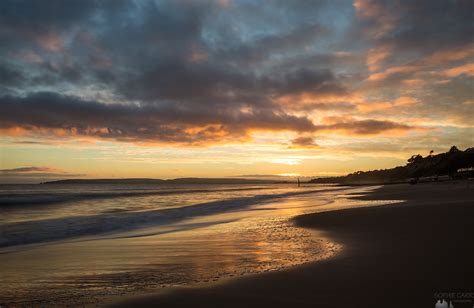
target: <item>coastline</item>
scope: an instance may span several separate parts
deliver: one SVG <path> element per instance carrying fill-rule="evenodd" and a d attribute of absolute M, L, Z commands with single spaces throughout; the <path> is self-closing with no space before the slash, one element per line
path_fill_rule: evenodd
<path fill-rule="evenodd" d="M 301 307 L 358 307 L 432 307 L 435 303 L 434 292 L 447 291 L 474 292 L 474 249 L 471 242 L 474 235 L 474 183 L 464 182 L 428 183 L 416 185 L 403 184 L 384 186 L 365 196 L 355 198 L 362 200 L 407 200 L 403 203 L 363 208 L 340 210 L 300 216 L 295 219 L 296 226 L 315 229 L 344 246 L 343 251 L 332 258 L 294 267 L 283 271 L 266 273 L 234 279 L 200 287 L 181 288 L 150 295 L 131 296 L 111 302 L 109 307 L 127 307 L 131 306 L 150 307 L 154 306 L 175 307 L 191 306 L 210 307 L 280 307 L 294 305 Z"/>

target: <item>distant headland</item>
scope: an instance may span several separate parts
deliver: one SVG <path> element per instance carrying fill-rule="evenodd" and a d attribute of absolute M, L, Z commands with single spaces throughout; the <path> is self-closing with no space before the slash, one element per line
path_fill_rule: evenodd
<path fill-rule="evenodd" d="M 286 183 L 288 181 L 265 180 L 234 178 L 185 178 L 169 179 L 165 180 L 163 179 L 141 178 L 125 178 L 121 179 L 67 179 L 43 182 L 40 184 L 148 184 L 152 185 L 173 184 L 246 184 L 263 184 Z"/>
<path fill-rule="evenodd" d="M 310 179 L 310 183 L 331 183 L 347 185 L 386 184 L 410 182 L 414 184 L 420 181 L 434 181 L 461 178 L 468 178 L 474 176 L 474 146 L 463 151 L 454 146 L 447 152 L 434 155 L 432 150 L 428 156 L 424 157 L 418 154 L 410 157 L 405 166 L 400 166 L 393 168 L 368 171 L 359 171 L 343 176 Z"/>

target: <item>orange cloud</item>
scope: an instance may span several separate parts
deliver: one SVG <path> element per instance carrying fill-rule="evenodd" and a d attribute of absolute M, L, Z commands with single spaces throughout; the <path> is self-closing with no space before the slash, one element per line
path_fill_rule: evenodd
<path fill-rule="evenodd" d="M 406 79 L 408 80 L 403 80 L 402 83 L 408 86 L 410 86 L 415 87 L 424 85 L 426 82 L 425 80 L 419 79 Z"/>
<path fill-rule="evenodd" d="M 396 20 L 393 14 L 392 14 L 386 9 L 384 5 L 378 2 L 370 0 L 354 0 L 353 5 L 359 18 L 368 20 L 372 20 L 375 24 L 373 27 L 369 27 L 369 35 L 375 38 L 377 38 L 394 29 L 396 25 Z"/>
<path fill-rule="evenodd" d="M 303 93 L 283 95 L 275 98 L 274 102 L 281 105 L 288 105 L 301 104 L 299 105 L 318 103 L 329 103 L 352 102 L 359 102 L 361 99 L 354 93 L 341 93 L 340 95 L 336 94 L 325 94 L 304 92 Z"/>
<path fill-rule="evenodd" d="M 13 136 L 11 137 L 19 136 L 27 134 L 29 130 L 28 129 L 16 126 L 17 127 L 0 128 L 0 135 L 3 136 Z"/>
<path fill-rule="evenodd" d="M 388 102 L 373 102 L 371 103 L 361 103 L 357 105 L 358 110 L 362 112 L 369 112 L 381 110 L 385 110 L 393 107 L 392 103 Z"/>
<path fill-rule="evenodd" d="M 368 67 L 370 71 L 374 71 L 380 69 L 382 61 L 389 57 L 391 54 L 391 48 L 387 46 L 379 46 L 381 47 L 371 48 L 368 52 L 366 62 Z"/>
<path fill-rule="evenodd" d="M 403 96 L 404 97 L 400 97 L 394 101 L 394 105 L 398 106 L 402 106 L 413 105 L 417 103 L 418 101 L 415 99 L 411 97 Z"/>
<path fill-rule="evenodd" d="M 461 75 L 463 75 L 474 76 L 474 63 L 470 63 L 462 65 L 450 69 L 444 70 L 441 74 L 446 76 L 449 77 L 455 77 Z"/>
<path fill-rule="evenodd" d="M 474 44 L 470 44 L 466 46 L 451 49 L 447 49 L 436 52 L 426 58 L 416 61 L 409 65 L 391 67 L 381 72 L 369 75 L 368 81 L 380 81 L 397 74 L 417 73 L 431 68 L 451 62 L 465 59 L 474 56 Z M 468 63 L 449 69 L 442 71 L 441 74 L 450 77 L 454 77 L 463 74 L 471 76 L 474 74 L 473 63 Z M 382 47 L 381 50 L 373 49 L 368 53 L 367 60 L 367 64 L 371 71 L 374 67 L 378 68 L 381 61 L 386 57 L 384 49 Z M 424 81 L 420 79 L 407 79 L 402 82 L 411 86 L 415 86 L 424 84 Z"/>
<path fill-rule="evenodd" d="M 413 65 L 409 65 L 407 66 L 398 66 L 389 68 L 384 71 L 379 73 L 371 74 L 368 79 L 370 81 L 378 81 L 383 80 L 395 74 L 404 73 L 411 73 L 415 72 L 420 68 L 417 66 Z"/>
<path fill-rule="evenodd" d="M 451 82 L 451 80 L 447 79 L 442 79 L 444 80 L 440 80 L 433 82 L 436 84 L 446 84 Z"/>
<path fill-rule="evenodd" d="M 443 50 L 433 53 L 431 56 L 424 60 L 427 64 L 438 64 L 453 61 L 461 60 L 474 55 L 474 43 L 466 46 L 445 50 Z"/>
<path fill-rule="evenodd" d="M 414 98 L 406 96 L 402 96 L 392 102 L 369 102 L 359 103 L 357 106 L 358 110 L 365 113 L 376 111 L 385 110 L 395 107 L 402 106 L 408 106 L 416 104 L 418 101 Z"/>
<path fill-rule="evenodd" d="M 64 42 L 62 38 L 58 33 L 52 32 L 48 32 L 37 37 L 36 40 L 39 45 L 45 49 L 50 51 L 53 52 L 58 52 L 64 50 Z"/>

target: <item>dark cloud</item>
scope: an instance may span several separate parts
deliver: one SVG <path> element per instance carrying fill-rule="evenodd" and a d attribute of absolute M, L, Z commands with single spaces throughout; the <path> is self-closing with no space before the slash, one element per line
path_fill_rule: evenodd
<path fill-rule="evenodd" d="M 71 0 L 66 3 L 60 0 L 52 0 L 47 2 L 36 0 L 6 0 L 1 2 L 0 6 L 2 25 L 3 27 L 17 30 L 22 29 L 39 29 L 53 27 L 53 25 L 57 27 L 68 27 L 72 26 L 78 21 L 86 17 L 104 1 L 76 0 Z M 108 1 L 111 6 L 116 1 Z"/>
<path fill-rule="evenodd" d="M 32 94 L 26 97 L 19 97 L 5 96 L 0 98 L 0 110 L 1 128 L 5 129 L 19 127 L 35 133 L 44 129 L 65 131 L 69 135 L 78 135 L 129 141 L 182 142 L 214 142 L 220 139 L 225 140 L 231 137 L 246 137 L 247 131 L 257 129 L 278 130 L 310 131 L 314 129 L 314 125 L 309 119 L 278 112 L 272 109 L 240 112 L 234 110 L 218 109 L 199 109 L 183 108 L 173 105 L 162 106 L 148 105 L 141 106 L 133 105 L 105 104 L 93 101 L 86 101 L 73 97 L 44 92 Z"/>
<path fill-rule="evenodd" d="M 281 71 L 290 71 L 297 67 L 302 67 L 308 69 L 330 69 L 342 65 L 347 68 L 352 67 L 357 70 L 364 69 L 365 63 L 365 58 L 362 58 L 359 54 L 355 54 L 348 52 L 336 52 L 332 53 L 314 53 L 303 55 L 294 55 L 274 60 L 275 64 L 273 66 L 272 71 L 276 72 Z"/>
<path fill-rule="evenodd" d="M 26 0 L 14 1 L 6 0 L 0 2 L 0 42 L 3 44 L 0 50 L 9 47 L 22 47 L 31 46 L 32 42 L 40 40 L 42 38 L 51 38 L 51 35 L 64 32 L 70 29 L 86 18 L 90 18 L 91 16 L 100 5 L 100 1 L 82 1 L 78 0 L 66 1 L 54 0 L 46 2 L 35 0 L 30 1 Z M 113 1 L 109 1 L 111 5 Z"/>
<path fill-rule="evenodd" d="M 396 5 L 387 6 L 387 8 L 392 14 L 397 16 L 396 24 L 396 28 L 383 36 L 382 41 L 387 41 L 394 42 L 401 49 L 406 50 L 423 48 L 431 50 L 439 50 L 440 46 L 448 46 L 452 47 L 461 44 L 470 43 L 474 29 L 474 25 L 472 22 L 474 7 L 474 3 L 469 0 L 431 0 L 413 1 L 405 0 Z"/>
<path fill-rule="evenodd" d="M 270 85 L 272 89 L 281 95 L 291 94 L 304 92 L 308 92 L 321 95 L 333 94 L 338 95 L 343 95 L 347 94 L 347 89 L 338 83 L 333 73 L 328 70 L 321 70 L 317 71 L 315 70 L 301 69 L 285 75 L 281 81 Z"/>
<path fill-rule="evenodd" d="M 85 174 L 79 174 L 67 172 L 54 168 L 48 167 L 38 167 L 33 166 L 29 167 L 24 167 L 8 169 L 0 169 L 0 175 L 2 176 L 2 180 L 12 179 L 19 178 L 17 179 L 26 178 L 44 178 L 49 177 L 68 176 L 73 177 L 82 176 Z"/>
<path fill-rule="evenodd" d="M 25 77 L 22 72 L 9 65 L 4 63 L 0 63 L 0 85 L 7 86 L 15 85 L 17 86 L 22 85 L 25 81 Z"/>
<path fill-rule="evenodd" d="M 40 172 L 49 172 L 54 170 L 56 170 L 48 167 L 20 167 L 22 168 L 4 169 L 0 169 L 0 173 L 6 174 L 6 173 L 10 174 L 11 173 L 21 173 Z"/>
<path fill-rule="evenodd" d="M 390 131 L 405 131 L 416 130 L 417 127 L 391 121 L 383 120 L 375 120 L 371 119 L 367 120 L 354 120 L 350 119 L 346 120 L 342 119 L 335 123 L 317 126 L 317 130 L 324 130 L 335 131 L 340 130 L 348 132 L 349 134 L 362 135 L 371 135 L 378 134 Z"/>
<path fill-rule="evenodd" d="M 314 137 L 310 136 L 301 136 L 292 140 L 290 148 L 294 147 L 298 147 L 311 148 L 318 147 L 314 140 Z"/>
<path fill-rule="evenodd" d="M 0 98 L 0 111 L 1 129 L 21 128 L 33 134 L 49 133 L 70 136 L 84 136 L 134 142 L 157 142 L 196 143 L 221 142 L 236 139 L 246 138 L 249 131 L 256 130 L 268 130 L 279 131 L 284 130 L 302 132 L 341 130 L 354 134 L 375 134 L 392 130 L 411 130 L 413 127 L 388 121 L 368 120 L 356 121 L 343 119 L 327 125 L 314 125 L 312 121 L 306 117 L 296 116 L 272 109 L 263 109 L 240 111 L 229 109 L 200 109 L 184 108 L 173 105 L 164 106 L 148 105 L 130 105 L 106 104 L 93 101 L 86 101 L 72 96 L 63 96 L 53 93 L 42 92 L 32 94 L 26 97 L 19 97 L 5 96 Z M 296 141 L 300 142 L 309 141 L 303 138 Z"/>
<path fill-rule="evenodd" d="M 137 100 L 160 105 L 167 104 L 205 108 L 240 108 L 244 106 L 271 108 L 269 101 L 275 96 L 304 91 L 320 94 L 345 92 L 345 88 L 329 69 L 319 70 L 296 66 L 289 70 L 265 72 L 263 61 L 271 55 L 287 56 L 286 52 L 297 51 L 312 46 L 317 39 L 328 32 L 328 28 L 320 24 L 307 10 L 321 9 L 325 3 L 306 5 L 290 2 L 273 2 L 263 7 L 242 3 L 233 5 L 229 8 L 220 7 L 218 1 L 152 1 L 136 2 L 96 1 L 72 2 L 67 5 L 63 2 L 35 2 L 28 8 L 28 1 L 17 3 L 8 1 L 3 4 L 5 17 L 5 33 L 14 34 L 16 45 L 6 51 L 27 49 L 29 58 L 35 57 L 35 66 L 27 65 L 30 71 L 29 86 L 46 88 L 85 87 L 98 87 L 113 92 L 123 100 Z M 274 14 L 286 15 L 295 22 L 273 20 L 275 28 L 249 28 L 238 19 L 231 16 L 251 17 L 253 23 L 261 22 L 263 18 L 269 18 Z M 33 45 L 23 46 L 23 41 L 34 41 Z M 16 61 L 24 65 L 20 56 Z M 242 63 L 252 64 L 250 68 Z M 222 16 L 230 17 L 221 21 Z"/>
<path fill-rule="evenodd" d="M 224 46 L 215 51 L 217 57 L 230 64 L 235 65 L 253 66 L 257 63 L 265 61 L 272 57 L 293 51 L 298 51 L 314 44 L 314 40 L 327 33 L 329 30 L 319 24 L 312 24 L 310 25 L 305 25 L 295 29 L 288 33 L 281 33 L 268 35 L 251 42 L 243 43 L 237 46 L 231 46 L 229 49 Z"/>
<path fill-rule="evenodd" d="M 85 174 L 81 174 L 63 171 L 55 168 L 31 166 L 32 167 L 24 167 L 8 169 L 0 169 L 0 183 L 37 183 L 46 180 L 51 180 L 64 178 L 79 177 L 85 176 Z"/>
<path fill-rule="evenodd" d="M 391 49 L 391 54 L 384 62 L 390 64 L 400 64 L 419 59 L 440 50 L 458 48 L 472 43 L 472 34 L 474 30 L 473 16 L 474 2 L 469 0 L 421 0 L 413 1 L 409 0 L 397 1 L 369 0 L 356 0 L 355 2 L 358 14 L 361 19 L 361 28 L 354 27 L 355 31 L 362 31 L 367 35 L 375 48 L 385 46 Z"/>
<path fill-rule="evenodd" d="M 140 100 L 155 104 L 162 104 L 172 102 L 176 105 L 187 106 L 194 106 L 198 104 L 202 108 L 238 108 L 244 106 L 250 106 L 260 108 L 277 108 L 271 101 L 282 96 L 303 93 L 312 93 L 315 97 L 329 95 L 341 96 L 346 95 L 348 91 L 329 70 L 313 70 L 303 69 L 270 76 L 258 76 L 252 73 L 241 73 L 210 65 L 199 65 L 191 66 L 180 63 L 169 63 L 154 68 L 144 73 L 133 80 L 128 80 L 117 89 L 126 97 L 130 99 Z"/>
<path fill-rule="evenodd" d="M 41 141 L 25 140 L 19 140 L 17 141 L 13 141 L 9 142 L 9 144 L 22 145 L 50 145 L 50 143 Z"/>

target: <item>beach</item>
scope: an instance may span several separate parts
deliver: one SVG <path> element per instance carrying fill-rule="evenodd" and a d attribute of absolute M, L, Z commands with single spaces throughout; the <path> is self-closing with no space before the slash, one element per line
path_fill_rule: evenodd
<path fill-rule="evenodd" d="M 474 234 L 474 184 L 467 181 L 440 183 L 426 183 L 415 185 L 401 184 L 384 186 L 367 195 L 353 197 L 361 201 L 384 200 L 404 200 L 404 202 L 363 208 L 345 209 L 299 216 L 294 219 L 294 223 L 301 228 L 316 230 L 338 244 L 342 245 L 342 249 L 332 257 L 274 272 L 257 274 L 201 286 L 173 288 L 156 294 L 147 294 L 111 300 L 109 307 L 291 307 L 434 307 L 436 292 L 474 292 L 474 248 L 472 241 Z M 463 307 L 461 303 L 454 307 Z"/>

